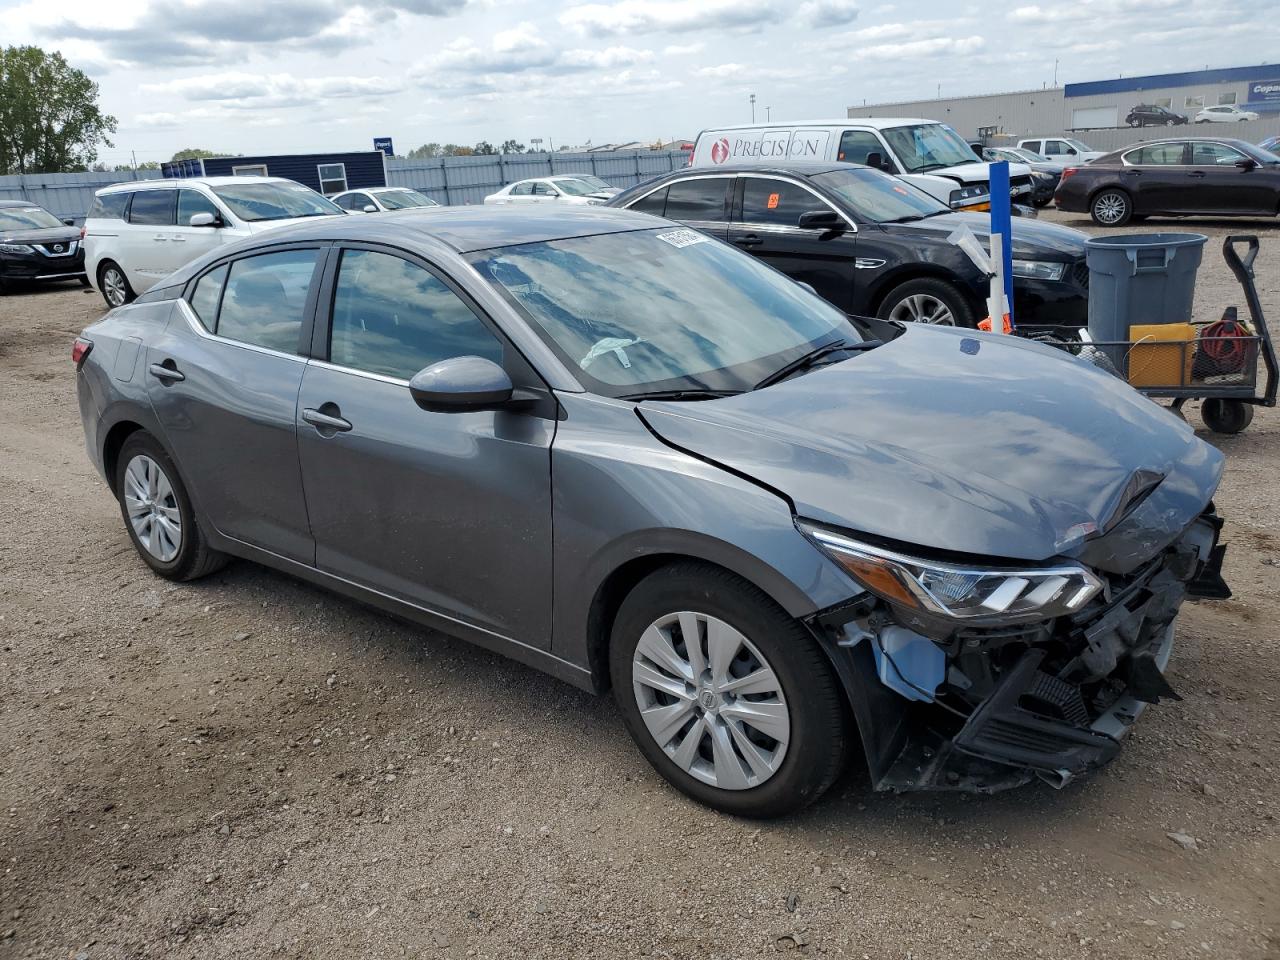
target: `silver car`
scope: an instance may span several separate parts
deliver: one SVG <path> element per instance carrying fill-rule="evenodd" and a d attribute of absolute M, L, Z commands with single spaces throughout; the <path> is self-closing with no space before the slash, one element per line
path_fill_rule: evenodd
<path fill-rule="evenodd" d="M 678 789 L 719 809 L 749 816 L 783 815 L 815 799 L 837 778 L 856 737 L 876 788 L 992 790 L 1040 777 L 1058 785 L 1109 760 L 1143 706 L 1175 695 L 1163 675 L 1183 597 L 1225 595 L 1213 506 L 1224 458 L 1181 422 L 1114 377 L 1053 349 L 1009 337 L 849 318 L 759 260 L 680 225 L 628 211 L 462 208 L 319 220 L 218 249 L 85 330 L 73 349 L 88 453 L 119 500 L 126 532 L 155 573 L 178 582 L 214 572 L 232 556 L 253 560 L 501 652 L 588 690 L 613 689 L 624 721 L 647 759 Z"/>

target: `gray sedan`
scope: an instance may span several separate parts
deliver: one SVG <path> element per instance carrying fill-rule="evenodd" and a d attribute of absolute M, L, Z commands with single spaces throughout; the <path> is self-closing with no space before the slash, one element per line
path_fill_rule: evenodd
<path fill-rule="evenodd" d="M 85 330 L 73 349 L 88 453 L 120 502 L 125 531 L 156 574 L 179 582 L 214 572 L 232 556 L 253 560 L 501 652 L 588 690 L 613 689 L 624 721 L 646 758 L 678 789 L 721 810 L 752 816 L 783 815 L 818 797 L 837 778 L 856 737 L 876 789 L 1000 789 L 1039 776 L 1057 786 L 1107 761 L 1144 705 L 1174 695 L 1163 675 L 1183 597 L 1224 595 L 1212 497 L 1222 471 L 1222 455 L 1120 380 L 1055 350 L 1011 338 L 850 318 L 756 259 L 676 224 L 628 211 L 470 208 L 318 220 L 218 249 Z"/>

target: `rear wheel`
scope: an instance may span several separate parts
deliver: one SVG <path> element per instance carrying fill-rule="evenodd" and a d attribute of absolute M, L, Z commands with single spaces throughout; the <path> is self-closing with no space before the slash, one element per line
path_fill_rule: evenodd
<path fill-rule="evenodd" d="M 148 433 L 140 430 L 127 438 L 118 455 L 115 487 L 126 529 L 140 556 L 157 574 L 170 580 L 185 581 L 204 576 L 224 566 L 229 558 L 210 547 L 196 519 L 189 497 L 174 465 L 161 445 Z"/>
<path fill-rule="evenodd" d="M 883 319 L 947 326 L 974 328 L 976 323 L 973 310 L 960 290 L 946 281 L 934 278 L 921 278 L 903 283 L 892 289 L 883 300 L 877 312 L 878 316 Z"/>
<path fill-rule="evenodd" d="M 791 813 L 818 798 L 838 776 L 845 762 L 846 728 L 839 686 L 828 661 L 806 630 L 759 589 L 722 569 L 685 561 L 662 569 L 642 581 L 623 602 L 611 631 L 610 668 L 614 694 L 627 727 L 644 756 L 667 781 L 692 798 L 727 813 L 751 817 L 775 817 Z"/>
<path fill-rule="evenodd" d="M 1102 226 L 1112 227 L 1121 226 L 1128 222 L 1132 215 L 1132 201 L 1125 191 L 1115 188 L 1108 188 L 1099 192 L 1093 199 L 1090 210 L 1093 221 Z"/>
<path fill-rule="evenodd" d="M 136 296 L 122 268 L 112 261 L 107 260 L 101 265 L 98 272 L 99 288 L 109 308 L 113 308 L 121 306 L 132 301 Z"/>

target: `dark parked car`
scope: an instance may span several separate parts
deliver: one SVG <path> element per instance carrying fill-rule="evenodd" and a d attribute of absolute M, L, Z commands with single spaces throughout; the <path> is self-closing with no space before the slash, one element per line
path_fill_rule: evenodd
<path fill-rule="evenodd" d="M 1184 596 L 1223 590 L 1213 497 L 1224 456 L 1120 379 L 1055 349 L 1014 337 L 850 318 L 763 263 L 684 226 L 619 210 L 469 207 L 340 218 L 274 230 L 205 255 L 84 331 L 73 351 L 87 450 L 119 501 L 125 531 L 156 574 L 181 582 L 215 571 L 231 555 L 251 559 L 499 651 L 590 691 L 612 687 L 625 723 L 649 762 L 679 790 L 725 811 L 756 816 L 781 815 L 815 799 L 835 780 L 857 735 L 878 788 L 1001 789 L 1038 775 L 1058 785 L 1109 760 L 1143 706 L 1174 695 L 1163 676 Z"/>
<path fill-rule="evenodd" d="M 80 242 L 80 230 L 72 225 L 74 221 L 59 219 L 39 205 L 24 201 L 0 201 L 0 295 L 17 283 L 38 282 L 76 279 L 86 285 L 83 249 Z"/>
<path fill-rule="evenodd" d="M 1280 157 L 1239 139 L 1171 139 L 1136 145 L 1113 152 L 1085 166 L 1065 170 L 1054 200 L 1062 211 L 1090 213 L 1095 223 L 1104 226 L 1117 226 L 1149 216 L 1211 215 L 1216 216 L 1275 216 L 1280 208 Z"/>
<path fill-rule="evenodd" d="M 1024 164 L 1032 170 L 1032 187 L 1031 202 L 1034 207 L 1041 208 L 1051 203 L 1062 173 L 1069 164 L 1060 160 L 1049 160 L 1027 150 L 1013 147 L 982 147 L 980 154 L 987 162 L 1003 161 Z"/>
<path fill-rule="evenodd" d="M 1271 136 L 1259 142 L 1258 147 L 1271 153 L 1275 153 L 1280 146 L 1280 136 Z"/>
<path fill-rule="evenodd" d="M 628 208 L 678 220 L 748 251 L 813 289 L 846 313 L 969 327 L 986 315 L 987 278 L 947 236 L 964 224 L 982 239 L 989 235 L 989 215 L 957 212 L 903 181 L 872 168 L 844 163 L 796 163 L 774 168 L 741 166 L 679 171 L 633 187 L 612 199 L 608 206 Z M 1082 326 L 1087 322 L 1087 278 L 1083 232 L 1019 217 L 1014 223 L 1014 296 L 1017 322 L 1031 327 Z"/>
<path fill-rule="evenodd" d="M 1162 106 L 1148 104 L 1134 106 L 1129 112 L 1125 119 L 1126 124 L 1134 127 L 1147 126 L 1167 126 L 1187 124 L 1189 121 L 1187 117 Z"/>

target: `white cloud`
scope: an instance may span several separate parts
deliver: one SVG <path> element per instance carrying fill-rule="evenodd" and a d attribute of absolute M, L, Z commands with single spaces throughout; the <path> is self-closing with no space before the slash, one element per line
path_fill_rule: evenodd
<path fill-rule="evenodd" d="M 696 42 L 688 44 L 677 44 L 669 45 L 663 48 L 663 54 L 667 56 L 681 56 L 698 54 L 706 48 L 705 42 Z"/>
<path fill-rule="evenodd" d="M 258 109 L 314 105 L 337 99 L 387 96 L 403 89 L 400 83 L 377 77 L 342 76 L 302 78 L 287 74 L 259 74 L 228 72 L 219 74 L 193 76 L 162 83 L 145 84 L 140 88 L 143 93 L 172 95 L 191 101 L 218 102 L 231 109 Z"/>
<path fill-rule="evenodd" d="M 853 21 L 858 15 L 858 7 L 854 0 L 808 0 L 800 4 L 798 13 L 801 20 L 812 28 L 819 29 L 843 25 Z"/>
<path fill-rule="evenodd" d="M 986 42 L 983 37 L 975 35 L 961 38 L 944 37 L 875 45 L 862 48 L 858 51 L 859 57 L 868 60 L 882 61 L 893 60 L 908 60 L 938 57 L 944 55 L 954 55 L 965 56 L 976 53 L 984 49 Z"/>
<path fill-rule="evenodd" d="M 620 0 L 612 4 L 594 3 L 570 7 L 559 15 L 559 23 L 588 35 L 609 36 L 663 32 L 676 33 L 716 29 L 753 28 L 782 20 L 795 9 L 785 0 L 658 0 Z"/>

